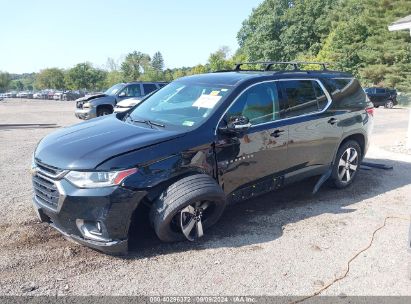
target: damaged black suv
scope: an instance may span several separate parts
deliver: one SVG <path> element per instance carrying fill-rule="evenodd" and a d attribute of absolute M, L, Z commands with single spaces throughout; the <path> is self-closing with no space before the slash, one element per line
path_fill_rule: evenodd
<path fill-rule="evenodd" d="M 34 152 L 32 168 L 34 193 L 33 202 L 39 218 L 49 223 L 63 234 L 80 243 L 108 253 L 127 252 L 129 229 L 142 205 L 150 207 L 149 219 L 157 235 L 162 241 L 195 240 L 203 236 L 205 230 L 216 223 L 227 205 L 278 189 L 298 180 L 313 176 L 321 176 L 317 188 L 326 180 L 337 188 L 347 187 L 353 182 L 368 146 L 368 139 L 373 123 L 373 109 L 358 81 L 349 74 L 325 69 L 317 71 L 300 70 L 300 63 L 280 63 L 291 65 L 295 69 L 273 70 L 274 62 L 266 62 L 261 70 L 244 70 L 239 63 L 234 70 L 184 77 L 173 82 L 158 91 L 127 112 L 109 115 L 58 130 L 42 139 Z"/>

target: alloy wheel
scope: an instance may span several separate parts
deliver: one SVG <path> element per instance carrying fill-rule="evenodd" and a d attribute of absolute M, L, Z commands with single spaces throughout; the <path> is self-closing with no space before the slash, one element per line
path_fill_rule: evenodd
<path fill-rule="evenodd" d="M 203 228 L 203 223 L 205 219 L 206 221 L 206 216 L 205 211 L 211 204 L 207 201 L 203 202 L 197 202 L 182 209 L 179 215 L 180 219 L 180 226 L 181 230 L 184 235 L 188 240 L 193 241 L 200 238 L 204 235 Z"/>
<path fill-rule="evenodd" d="M 388 101 L 386 104 L 386 108 L 390 108 L 389 109 L 393 108 L 394 105 L 392 101 Z"/>
<path fill-rule="evenodd" d="M 357 170 L 358 166 L 358 153 L 355 148 L 349 147 L 341 156 L 338 167 L 338 177 L 343 183 L 347 183 L 351 181 L 355 174 Z"/>

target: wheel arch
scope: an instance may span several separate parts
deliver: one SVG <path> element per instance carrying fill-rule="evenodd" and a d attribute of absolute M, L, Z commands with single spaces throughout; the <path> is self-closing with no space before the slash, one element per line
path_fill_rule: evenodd
<path fill-rule="evenodd" d="M 363 133 L 359 132 L 355 132 L 355 133 L 350 134 L 343 137 L 338 146 L 334 154 L 334 161 L 340 147 L 346 142 L 350 140 L 354 140 L 355 141 L 360 145 L 361 151 L 361 160 L 363 159 L 365 154 L 367 142 L 366 141 L 366 137 Z"/>
<path fill-rule="evenodd" d="M 112 113 L 114 110 L 114 109 L 112 105 L 110 104 L 100 104 L 96 106 L 96 113 L 98 113 L 98 111 L 105 108 L 105 109 L 109 109 Z"/>
<path fill-rule="evenodd" d="M 146 203 L 152 204 L 158 197 L 161 193 L 174 183 L 181 179 L 182 179 L 189 176 L 200 174 L 205 174 L 209 176 L 209 177 L 217 182 L 214 177 L 201 170 L 197 168 L 193 168 L 189 170 L 182 172 L 171 177 L 163 180 L 155 185 L 154 185 L 147 191 L 147 195 L 145 197 Z"/>

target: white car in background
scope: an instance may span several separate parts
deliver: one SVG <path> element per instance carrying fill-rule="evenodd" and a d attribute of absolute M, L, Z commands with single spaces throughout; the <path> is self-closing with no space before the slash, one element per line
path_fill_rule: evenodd
<path fill-rule="evenodd" d="M 128 98 L 118 102 L 114 108 L 114 113 L 121 113 L 127 111 L 136 105 L 141 102 L 142 98 L 136 97 L 131 97 L 133 98 Z"/>

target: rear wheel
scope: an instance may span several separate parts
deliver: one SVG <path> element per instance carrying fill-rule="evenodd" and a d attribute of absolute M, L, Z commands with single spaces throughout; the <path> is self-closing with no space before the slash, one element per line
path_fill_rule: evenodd
<path fill-rule="evenodd" d="M 203 236 L 205 230 L 215 224 L 221 216 L 224 210 L 226 203 L 225 195 L 220 186 L 210 176 L 203 174 L 200 174 L 186 177 L 169 186 L 160 196 L 153 205 L 150 214 L 150 218 L 156 233 L 160 240 L 167 242 L 171 242 L 185 240 L 195 241 Z"/>
<path fill-rule="evenodd" d="M 391 109 L 395 106 L 394 105 L 393 101 L 390 100 L 386 102 L 384 107 L 390 109 Z"/>
<path fill-rule="evenodd" d="M 333 167 L 331 178 L 333 185 L 338 188 L 343 188 L 347 187 L 352 183 L 356 176 L 359 168 L 362 157 L 361 149 L 358 143 L 354 140 L 350 140 L 341 145 L 337 153 L 335 161 Z"/>

